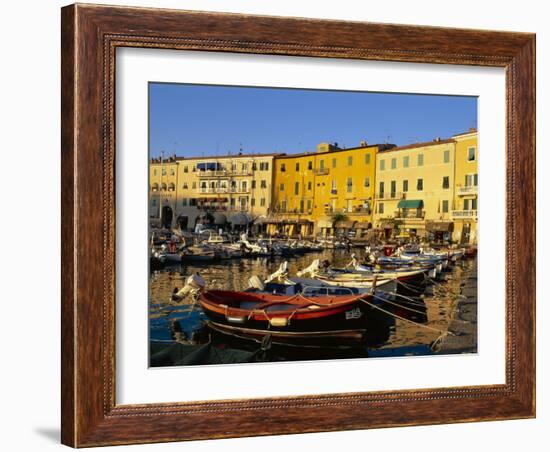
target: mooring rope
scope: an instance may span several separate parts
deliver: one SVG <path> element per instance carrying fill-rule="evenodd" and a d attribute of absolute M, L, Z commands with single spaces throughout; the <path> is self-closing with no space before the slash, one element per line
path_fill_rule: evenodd
<path fill-rule="evenodd" d="M 455 336 L 455 334 L 448 330 L 444 331 L 436 328 L 425 325 L 420 324 L 411 320 L 407 319 L 406 318 L 390 312 L 380 307 L 373 304 L 362 298 L 360 300 L 368 305 L 373 308 L 379 310 L 384 313 L 392 317 L 397 318 L 406 322 L 408 322 L 420 327 L 437 332 L 441 335 L 450 335 Z"/>
<path fill-rule="evenodd" d="M 384 302 L 390 304 L 409 311 L 417 313 L 422 315 L 426 315 L 426 312 L 423 312 L 419 310 L 408 307 L 392 301 L 379 296 L 374 295 L 376 296 L 374 297 Z"/>

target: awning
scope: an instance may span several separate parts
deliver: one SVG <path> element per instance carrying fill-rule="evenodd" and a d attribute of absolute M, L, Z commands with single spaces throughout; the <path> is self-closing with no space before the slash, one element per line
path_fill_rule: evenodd
<path fill-rule="evenodd" d="M 386 222 L 381 222 L 380 227 L 380 229 L 394 229 L 394 223 L 390 221 L 384 221 Z"/>
<path fill-rule="evenodd" d="M 213 215 L 214 219 L 214 224 L 218 225 L 222 225 L 226 223 L 227 221 L 226 217 L 224 214 L 217 212 L 216 211 Z"/>
<path fill-rule="evenodd" d="M 352 229 L 355 222 L 353 221 L 339 221 L 335 223 L 335 228 L 340 229 Z"/>
<path fill-rule="evenodd" d="M 372 224 L 368 222 L 358 222 L 354 224 L 354 229 L 368 229 L 372 228 Z"/>
<path fill-rule="evenodd" d="M 437 232 L 452 232 L 454 229 L 454 223 L 452 222 L 447 222 L 439 221 L 437 222 L 432 222 L 426 223 L 426 228 L 428 231 Z"/>
<path fill-rule="evenodd" d="M 332 228 L 332 221 L 328 219 L 320 219 L 317 223 L 317 227 L 320 228 Z"/>
<path fill-rule="evenodd" d="M 233 215 L 229 218 L 229 222 L 233 224 L 234 225 L 247 225 L 251 220 L 251 218 L 245 213 L 238 213 Z"/>
<path fill-rule="evenodd" d="M 400 200 L 398 204 L 398 209 L 408 209 L 408 208 L 412 209 L 416 209 L 423 208 L 423 200 Z"/>

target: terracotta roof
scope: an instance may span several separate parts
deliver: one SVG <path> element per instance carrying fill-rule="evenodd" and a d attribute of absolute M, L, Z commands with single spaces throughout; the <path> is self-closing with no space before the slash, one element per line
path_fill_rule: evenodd
<path fill-rule="evenodd" d="M 475 128 L 473 128 L 468 131 L 452 135 L 455 137 L 465 135 L 477 133 L 477 129 Z"/>
<path fill-rule="evenodd" d="M 292 154 L 284 154 L 276 155 L 276 159 L 287 158 L 295 158 L 307 156 L 321 156 L 340 152 L 356 150 L 361 149 L 367 149 L 371 148 L 378 147 L 379 151 L 395 147 L 395 144 L 373 144 L 371 145 L 361 146 L 349 148 L 333 149 L 328 151 L 322 152 L 315 151 L 307 152 Z"/>
<path fill-rule="evenodd" d="M 423 147 L 439 145 L 449 143 L 453 143 L 456 141 L 453 139 L 442 139 L 438 140 L 435 140 L 427 142 L 414 143 L 402 146 L 395 147 L 390 149 L 383 150 L 380 152 L 388 152 L 397 151 L 416 148 Z"/>

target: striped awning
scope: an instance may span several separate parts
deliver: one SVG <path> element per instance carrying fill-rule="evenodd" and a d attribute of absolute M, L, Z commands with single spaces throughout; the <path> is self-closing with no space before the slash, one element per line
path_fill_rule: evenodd
<path fill-rule="evenodd" d="M 367 222 L 358 222 L 354 224 L 354 229 L 370 229 L 372 226 L 372 224 Z"/>
<path fill-rule="evenodd" d="M 407 200 L 404 199 L 400 200 L 397 207 L 400 209 L 416 209 L 423 208 L 423 200 Z"/>
<path fill-rule="evenodd" d="M 355 222 L 353 221 L 339 221 L 335 223 L 335 228 L 340 229 L 352 229 Z"/>

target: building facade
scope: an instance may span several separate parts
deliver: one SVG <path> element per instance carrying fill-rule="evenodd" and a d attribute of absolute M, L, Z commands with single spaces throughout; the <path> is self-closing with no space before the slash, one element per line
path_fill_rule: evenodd
<path fill-rule="evenodd" d="M 430 233 L 437 235 L 451 234 L 453 230 L 451 212 L 453 208 L 455 180 L 455 141 L 451 139 L 443 140 L 438 139 L 433 141 L 398 147 L 377 154 L 376 193 L 376 203 L 374 221 L 376 227 L 389 231 L 398 229 L 401 236 L 417 235 L 422 237 Z"/>
<path fill-rule="evenodd" d="M 335 144 L 322 143 L 317 146 L 316 152 L 276 156 L 275 161 L 273 204 L 270 232 L 277 231 L 286 235 L 300 234 L 304 236 L 334 233 L 333 229 L 351 229 L 353 225 L 359 224 L 364 229 L 372 228 L 376 161 L 376 155 L 379 150 L 387 148 L 392 145 L 372 145 L 362 142 L 359 147 L 341 149 Z M 343 219 L 335 222 L 338 217 Z"/>
<path fill-rule="evenodd" d="M 274 154 L 233 155 L 232 156 L 183 158 L 177 157 L 152 159 L 150 165 L 150 185 L 149 216 L 152 224 L 165 227 L 179 227 L 189 230 L 194 230 L 198 222 L 205 222 L 219 226 L 229 223 L 241 226 L 269 213 L 272 201 L 273 165 Z"/>
<path fill-rule="evenodd" d="M 468 132 L 452 136 L 456 143 L 455 174 L 456 187 L 455 192 L 454 206 L 452 212 L 452 217 L 455 227 L 453 237 L 454 240 L 460 243 L 477 243 L 477 237 L 478 187 L 478 142 L 477 133 L 474 128 Z"/>

